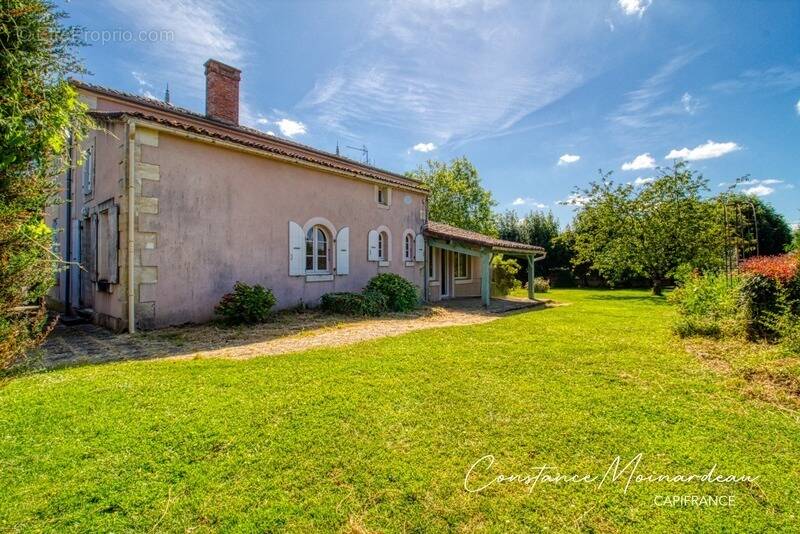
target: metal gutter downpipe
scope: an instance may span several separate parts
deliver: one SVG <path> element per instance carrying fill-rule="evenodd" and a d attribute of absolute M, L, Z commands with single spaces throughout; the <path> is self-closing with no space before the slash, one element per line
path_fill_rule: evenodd
<path fill-rule="evenodd" d="M 68 266 L 66 271 L 65 282 L 65 295 L 64 302 L 65 312 L 68 316 L 73 314 L 73 304 L 71 300 L 71 295 L 72 289 L 71 285 L 72 271 L 76 266 L 72 264 L 72 210 L 73 196 L 72 192 L 74 157 L 74 137 L 71 131 L 68 137 L 68 167 L 66 173 L 66 188 L 65 217 L 66 221 L 65 232 L 65 247 L 66 253 L 62 259 L 66 261 Z"/>
<path fill-rule="evenodd" d="M 127 196 L 128 207 L 127 220 L 127 257 L 128 261 L 127 270 L 127 310 L 128 332 L 132 334 L 135 333 L 135 287 L 134 264 L 134 254 L 135 248 L 134 244 L 135 206 L 135 140 L 136 126 L 134 120 L 128 120 L 128 142 L 127 147 L 128 151 L 127 158 L 128 167 Z"/>

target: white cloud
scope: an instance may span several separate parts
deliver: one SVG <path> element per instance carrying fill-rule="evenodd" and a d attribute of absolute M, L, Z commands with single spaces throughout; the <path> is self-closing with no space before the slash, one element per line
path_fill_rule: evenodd
<path fill-rule="evenodd" d="M 510 204 L 513 206 L 529 206 L 534 207 L 540 209 L 546 208 L 547 205 L 537 201 L 535 199 L 528 197 L 522 198 L 524 197 L 518 197 Z"/>
<path fill-rule="evenodd" d="M 410 0 L 402 2 L 373 2 L 363 5 L 371 21 L 369 30 L 317 79 L 313 87 L 300 102 L 300 108 L 311 108 L 323 126 L 344 134 L 376 127 L 385 127 L 414 133 L 439 146 L 461 143 L 509 131 L 533 113 L 555 102 L 584 83 L 602 68 L 601 50 L 588 46 L 595 37 L 585 31 L 596 20 L 602 21 L 606 6 L 590 3 L 577 11 L 558 4 L 546 9 L 529 9 L 525 3 L 498 8 L 498 2 L 466 0 Z M 574 44 L 565 50 L 563 42 Z"/>
<path fill-rule="evenodd" d="M 227 4 L 210 0 L 184 0 L 177 2 L 170 0 L 112 0 L 108 3 L 124 15 L 127 29 L 145 31 L 168 29 L 171 33 L 167 41 L 145 42 L 140 44 L 135 51 L 139 65 L 149 60 L 156 64 L 149 69 L 154 78 L 156 68 L 161 69 L 160 79 L 193 91 L 196 96 L 201 96 L 204 89 L 203 64 L 210 57 L 235 66 L 240 66 L 244 55 L 240 35 L 231 19 L 231 9 Z"/>
<path fill-rule="evenodd" d="M 665 159 L 684 159 L 689 161 L 716 158 L 741 149 L 739 145 L 733 142 L 718 143 L 710 140 L 708 142 L 691 149 L 685 147 L 681 149 L 673 149 L 665 157 Z"/>
<path fill-rule="evenodd" d="M 751 194 L 759 196 L 765 196 L 774 192 L 775 188 L 769 186 L 775 186 L 783 184 L 782 188 L 787 189 L 793 189 L 793 184 L 785 184 L 784 180 L 774 179 L 765 179 L 761 180 L 757 179 L 748 179 L 746 180 L 739 180 L 733 184 L 734 188 L 741 187 L 746 187 L 742 191 L 747 194 Z M 725 182 L 718 183 L 718 187 L 723 187 L 731 185 Z"/>
<path fill-rule="evenodd" d="M 655 178 L 651 177 L 637 177 L 634 182 L 634 185 L 638 186 L 642 186 L 646 184 L 651 183 L 655 181 Z"/>
<path fill-rule="evenodd" d="M 609 118 L 626 130 L 630 128 L 645 128 L 652 131 L 670 126 L 668 119 L 672 117 L 683 116 L 687 113 L 694 113 L 700 106 L 694 97 L 686 93 L 678 100 L 672 92 L 672 80 L 675 74 L 691 63 L 695 58 L 703 54 L 705 50 L 689 50 L 678 54 L 662 66 L 652 75 L 641 83 L 638 89 L 626 93 L 626 99 Z M 636 132 L 637 139 L 641 140 L 642 135 Z"/>
<path fill-rule="evenodd" d="M 775 191 L 773 188 L 762 185 L 758 185 L 744 190 L 744 193 L 757 196 L 767 196 Z"/>
<path fill-rule="evenodd" d="M 798 115 L 800 115 L 800 99 L 798 99 L 797 104 L 796 102 L 795 108 L 797 112 Z"/>
<path fill-rule="evenodd" d="M 753 69 L 745 71 L 736 78 L 722 81 L 712 85 L 711 89 L 717 91 L 728 93 L 733 93 L 743 91 L 762 91 L 766 90 L 783 91 L 791 91 L 800 87 L 800 69 L 793 66 L 775 66 L 760 70 Z"/>
<path fill-rule="evenodd" d="M 626 15 L 638 15 L 639 17 L 643 16 L 644 12 L 651 4 L 653 0 L 618 0 L 619 5 Z"/>
<path fill-rule="evenodd" d="M 558 165 L 563 165 L 570 164 L 576 162 L 581 159 L 579 155 L 573 155 L 568 153 L 561 156 L 558 161 Z"/>
<path fill-rule="evenodd" d="M 434 150 L 437 148 L 435 144 L 431 142 L 426 143 L 419 143 L 413 146 L 414 151 L 426 153 Z"/>
<path fill-rule="evenodd" d="M 577 194 L 571 194 L 567 199 L 563 200 L 557 202 L 557 204 L 568 205 L 584 205 L 589 202 L 590 198 Z"/>
<path fill-rule="evenodd" d="M 627 162 L 622 165 L 622 170 L 626 171 L 631 170 L 650 169 L 655 167 L 655 160 L 649 153 L 645 153 L 637 156 L 631 161 Z"/>
<path fill-rule="evenodd" d="M 153 86 L 142 74 L 136 71 L 131 71 L 131 74 L 137 82 L 141 88 L 148 87 L 152 88 Z"/>
<path fill-rule="evenodd" d="M 270 122 L 267 118 L 263 117 L 258 117 L 255 122 L 258 124 L 262 125 L 266 125 L 270 123 Z"/>
<path fill-rule="evenodd" d="M 681 98 L 681 103 L 685 112 L 691 115 L 695 113 L 698 108 L 698 104 L 695 98 L 689 93 L 685 92 Z"/>
<path fill-rule="evenodd" d="M 274 132 L 270 130 L 269 129 L 266 133 L 267 135 L 274 136 L 276 135 L 275 132 Z"/>
<path fill-rule="evenodd" d="M 298 135 L 306 134 L 307 132 L 306 126 L 301 122 L 288 119 L 284 118 L 274 122 L 278 127 L 280 131 L 284 136 L 291 137 Z"/>

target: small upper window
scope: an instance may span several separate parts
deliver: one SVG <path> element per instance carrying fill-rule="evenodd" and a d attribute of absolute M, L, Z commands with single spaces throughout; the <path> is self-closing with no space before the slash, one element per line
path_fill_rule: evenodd
<path fill-rule="evenodd" d="M 311 273 L 327 273 L 329 270 L 329 264 L 330 248 L 328 235 L 322 226 L 316 225 L 309 229 L 306 235 L 306 272 Z"/>
<path fill-rule="evenodd" d="M 85 195 L 91 195 L 93 190 L 94 176 L 95 172 L 94 151 L 94 147 L 89 147 L 86 151 L 84 155 L 82 178 L 82 187 Z"/>
<path fill-rule="evenodd" d="M 413 261 L 414 249 L 414 236 L 410 233 L 406 233 L 404 241 L 404 261 Z"/>
<path fill-rule="evenodd" d="M 389 191 L 388 187 L 384 186 L 377 187 L 377 202 L 381 205 L 385 206 L 389 206 Z"/>
<path fill-rule="evenodd" d="M 380 261 L 388 261 L 388 236 L 386 232 L 382 231 L 378 234 L 378 257 Z"/>

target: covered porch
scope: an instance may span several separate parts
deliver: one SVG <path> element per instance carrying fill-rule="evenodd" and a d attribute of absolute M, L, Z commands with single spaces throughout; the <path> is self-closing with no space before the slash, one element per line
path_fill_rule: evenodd
<path fill-rule="evenodd" d="M 491 264 L 492 258 L 497 254 L 519 257 L 528 264 L 528 302 L 535 302 L 534 278 L 535 274 L 535 263 L 545 257 L 545 251 L 541 247 L 503 240 L 429 220 L 423 230 L 427 247 L 425 277 L 425 299 L 430 302 L 470 297 L 480 297 L 480 301 L 485 308 L 490 309 L 492 305 Z"/>

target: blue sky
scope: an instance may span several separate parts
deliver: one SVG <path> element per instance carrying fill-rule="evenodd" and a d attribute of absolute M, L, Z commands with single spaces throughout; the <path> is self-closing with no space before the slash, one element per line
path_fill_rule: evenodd
<path fill-rule="evenodd" d="M 168 82 L 173 104 L 204 111 L 204 63 L 210 56 L 243 69 L 241 122 L 329 151 L 340 145 L 367 146 L 375 165 L 402 173 L 431 158 L 448 159 L 465 154 L 474 163 L 502 209 L 552 209 L 564 224 L 572 218 L 572 208 L 558 203 L 597 176 L 597 170 L 614 171 L 616 180 L 642 183 L 675 157 L 687 159 L 710 180 L 713 193 L 746 173 L 752 180 L 741 187 L 768 200 L 793 223 L 800 217 L 800 1 L 733 2 L 618 0 L 532 2 L 447 0 L 396 2 L 279 2 L 188 0 L 72 0 L 61 4 L 72 24 L 83 25 L 88 46 L 80 51 L 91 73 L 86 81 L 161 98 Z M 345 155 L 358 159 L 359 153 L 345 149 Z"/>

